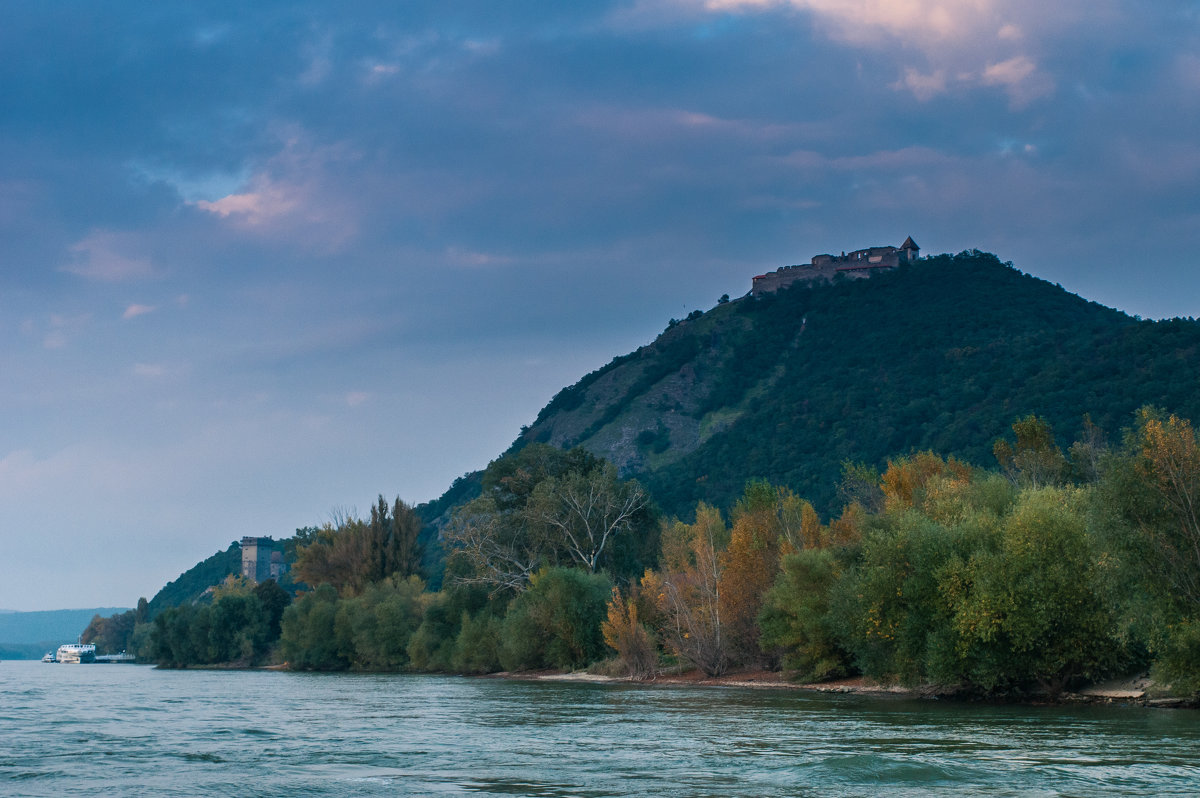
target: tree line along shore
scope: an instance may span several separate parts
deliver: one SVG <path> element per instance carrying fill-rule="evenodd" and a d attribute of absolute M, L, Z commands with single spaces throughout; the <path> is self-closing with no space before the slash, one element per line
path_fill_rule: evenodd
<path fill-rule="evenodd" d="M 646 679 L 693 670 L 713 679 L 735 670 L 760 669 L 806 684 L 859 677 L 884 685 L 931 686 L 956 695 L 1011 698 L 1061 694 L 1108 679 L 1149 673 L 1165 693 L 1193 701 L 1200 693 L 1200 444 L 1189 420 L 1144 406 L 1115 442 L 1086 422 L 1081 439 L 1062 450 L 1047 422 L 1035 416 L 1022 417 L 994 447 L 996 466 L 987 470 L 927 450 L 889 460 L 882 470 L 847 462 L 837 486 L 842 509 L 827 520 L 790 489 L 752 478 L 728 512 L 701 502 L 688 520 L 661 516 L 646 489 L 591 453 L 533 443 L 493 461 L 482 475 L 482 494 L 457 508 L 439 533 L 445 570 L 433 591 L 418 541 L 422 522 L 405 502 L 380 499 L 366 518 L 348 517 L 298 532 L 287 548 L 294 560 L 286 585 L 229 577 L 200 601 L 151 612 L 144 599 L 130 612 L 94 620 L 83 637 L 104 650 L 129 650 L 164 667 L 283 665 L 291 669 L 470 673 L 527 672 L 550 669 Z"/>

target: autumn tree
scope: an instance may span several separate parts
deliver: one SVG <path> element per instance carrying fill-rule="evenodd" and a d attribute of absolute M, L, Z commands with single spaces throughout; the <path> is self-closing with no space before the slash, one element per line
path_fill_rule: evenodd
<path fill-rule="evenodd" d="M 352 518 L 342 521 L 336 526 L 330 523 L 323 526 L 310 543 L 297 549 L 297 558 L 293 568 L 294 576 L 304 583 L 315 586 L 326 584 L 352 593 L 362 588 L 366 583 L 364 572 L 371 557 L 368 551 L 365 524 L 361 519 Z"/>
<path fill-rule="evenodd" d="M 1124 451 L 1105 460 L 1097 505 L 1107 523 L 1108 533 L 1148 595 L 1154 596 L 1171 622 L 1184 615 L 1200 621 L 1200 510 L 1200 448 L 1190 421 L 1147 407 L 1138 411 L 1133 428 L 1127 431 Z"/>
<path fill-rule="evenodd" d="M 661 571 L 647 572 L 642 581 L 642 591 L 656 598 L 662 640 L 674 653 L 711 676 L 723 675 L 729 665 L 729 654 L 721 608 L 721 555 L 728 543 L 729 533 L 719 511 L 702 503 L 697 508 L 693 525 L 677 521 L 663 529 L 662 540 Z"/>
<path fill-rule="evenodd" d="M 726 632 L 727 645 L 732 658 L 743 664 L 759 664 L 764 657 L 759 645 L 760 630 L 757 622 L 765 595 L 775 581 L 779 568 L 781 543 L 790 534 L 795 540 L 800 538 L 803 525 L 802 505 L 798 505 L 793 494 L 786 489 L 777 488 L 764 481 L 748 483 L 744 496 L 735 506 L 733 513 L 733 525 L 728 546 L 720 555 L 719 601 Z"/>
<path fill-rule="evenodd" d="M 884 508 L 889 511 L 911 508 L 922 509 L 931 493 L 935 494 L 948 482 L 956 482 L 964 484 L 971 479 L 972 467 L 952 457 L 945 459 L 930 451 L 923 451 L 908 457 L 903 457 L 888 461 L 888 466 L 881 478 L 881 487 L 884 497 Z"/>
<path fill-rule="evenodd" d="M 1138 467 L 1148 484 L 1153 488 L 1166 512 L 1167 522 L 1161 525 L 1144 524 L 1149 542 L 1160 563 L 1160 571 L 1174 590 L 1200 611 L 1200 448 L 1190 421 L 1171 415 L 1164 419 L 1161 414 L 1147 408 L 1139 412 L 1136 434 L 1141 456 Z"/>
<path fill-rule="evenodd" d="M 638 602 L 622 595 L 618 587 L 613 587 L 607 610 L 607 617 L 600 627 L 605 643 L 615 652 L 631 678 L 648 678 L 654 676 L 657 666 L 657 657 L 653 639 L 639 619 Z"/>

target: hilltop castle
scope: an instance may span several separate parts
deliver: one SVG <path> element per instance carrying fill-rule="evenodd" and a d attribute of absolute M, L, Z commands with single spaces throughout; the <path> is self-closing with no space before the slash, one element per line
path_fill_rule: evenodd
<path fill-rule="evenodd" d="M 892 246 L 872 247 L 847 253 L 843 252 L 840 256 L 825 254 L 813 256 L 809 264 L 780 267 L 776 271 L 752 277 L 751 296 L 773 292 L 798 282 L 828 281 L 840 274 L 852 279 L 866 278 L 876 271 L 893 269 L 904 263 L 916 261 L 919 256 L 919 247 L 909 235 L 899 248 Z"/>

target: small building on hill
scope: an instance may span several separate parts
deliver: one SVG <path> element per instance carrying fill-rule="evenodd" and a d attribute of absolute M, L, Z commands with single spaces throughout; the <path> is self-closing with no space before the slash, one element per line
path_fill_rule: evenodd
<path fill-rule="evenodd" d="M 919 257 L 919 247 L 909 235 L 899 247 L 891 246 L 872 247 L 838 255 L 822 254 L 813 256 L 809 264 L 786 266 L 771 272 L 753 277 L 750 295 L 755 296 L 775 291 L 798 282 L 830 281 L 840 274 L 852 279 L 866 278 L 876 271 L 894 269 L 902 264 L 916 261 Z"/>

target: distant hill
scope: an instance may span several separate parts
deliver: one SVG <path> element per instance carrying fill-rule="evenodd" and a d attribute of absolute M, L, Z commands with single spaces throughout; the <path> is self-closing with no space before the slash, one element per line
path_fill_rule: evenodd
<path fill-rule="evenodd" d="M 149 612 L 151 617 L 168 608 L 190 603 L 196 600 L 209 588 L 222 582 L 228 575 L 241 573 L 241 547 L 239 542 L 233 541 L 226 550 L 218 552 L 193 566 L 161 589 L 149 602 Z"/>
<path fill-rule="evenodd" d="M 40 657 L 48 647 L 76 641 L 95 615 L 107 616 L 125 611 L 129 608 L 102 607 L 98 608 L 24 612 L 0 612 L 0 658 L 14 659 Z"/>
<path fill-rule="evenodd" d="M 883 466 L 888 457 L 928 448 L 982 465 L 994 465 L 991 446 L 1021 416 L 1034 412 L 1047 418 L 1066 445 L 1081 431 L 1084 414 L 1112 436 L 1147 402 L 1200 421 L 1200 324 L 1193 320 L 1145 321 L 1088 301 L 999 261 L 993 254 L 973 252 L 929 258 L 865 279 L 796 286 L 759 297 L 743 297 L 673 323 L 652 343 L 619 358 L 558 393 L 514 445 L 540 440 L 561 447 L 580 445 L 616 463 L 623 474 L 640 477 L 666 512 L 686 517 L 700 499 L 728 508 L 751 477 L 788 485 L 828 514 L 838 507 L 837 482 L 845 460 Z"/>

